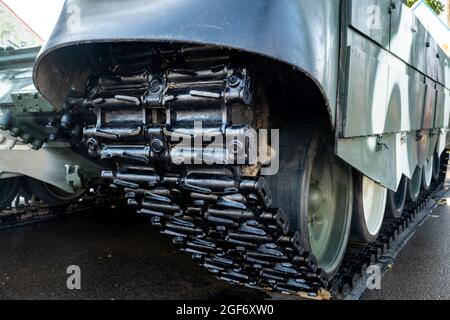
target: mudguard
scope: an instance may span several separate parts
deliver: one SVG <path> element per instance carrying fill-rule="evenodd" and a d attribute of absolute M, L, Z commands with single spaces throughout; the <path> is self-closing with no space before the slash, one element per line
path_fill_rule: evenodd
<path fill-rule="evenodd" d="M 82 57 L 82 49 L 78 51 L 70 50 L 71 47 L 97 42 L 132 41 L 164 41 L 209 44 L 233 48 L 269 57 L 287 63 L 304 72 L 316 82 L 328 104 L 331 119 L 334 126 L 336 102 L 339 42 L 339 15 L 340 1 L 332 0 L 213 0 L 133 0 L 121 1 L 99 0 L 66 0 L 59 20 L 51 37 L 40 53 L 34 71 L 34 82 L 39 91 L 56 107 L 60 107 L 70 87 L 78 85 L 78 75 L 81 79 L 85 71 L 79 69 Z"/>

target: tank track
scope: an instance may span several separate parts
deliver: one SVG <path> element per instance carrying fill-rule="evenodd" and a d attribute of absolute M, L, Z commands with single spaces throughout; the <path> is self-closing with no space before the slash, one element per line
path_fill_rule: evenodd
<path fill-rule="evenodd" d="M 133 180 L 120 180 L 111 172 L 105 173 L 112 181 L 114 187 L 125 190 L 128 204 L 136 208 L 139 214 L 150 216 L 153 226 L 159 228 L 162 234 L 172 237 L 173 241 L 182 251 L 192 255 L 193 260 L 206 269 L 216 275 L 218 279 L 252 288 L 297 295 L 308 298 L 321 299 L 343 298 L 348 294 L 359 279 L 364 276 L 368 267 L 376 263 L 398 237 L 414 220 L 417 215 L 426 205 L 434 193 L 442 187 L 446 174 L 449 155 L 447 150 L 442 156 L 441 181 L 433 184 L 430 190 L 423 193 L 417 202 L 409 203 L 402 218 L 389 221 L 384 225 L 376 242 L 363 247 L 350 244 L 339 273 L 330 281 L 318 267 L 315 257 L 304 250 L 298 233 L 289 232 L 288 219 L 281 210 L 269 207 L 270 201 L 269 190 L 265 187 L 264 178 L 253 178 L 241 177 L 232 170 L 219 178 L 217 173 L 196 173 L 195 187 L 189 183 L 189 175 L 179 175 L 159 176 L 155 173 L 145 176 L 145 181 L 154 181 L 152 187 L 143 189 L 136 184 L 136 174 Z M 230 188 L 228 192 L 216 193 L 209 188 L 212 179 L 226 179 L 229 183 L 233 181 L 235 188 Z M 124 172 L 120 172 L 122 178 L 128 175 Z"/>
<path fill-rule="evenodd" d="M 303 292 L 310 296 L 315 296 L 329 285 L 326 277 L 318 267 L 315 258 L 304 250 L 298 233 L 289 232 L 289 226 L 287 218 L 281 210 L 269 207 L 270 197 L 263 178 L 240 177 L 229 170 L 228 175 L 222 174 L 219 179 L 218 173 L 196 173 L 196 187 L 189 183 L 189 176 L 154 176 L 156 182 L 153 188 L 140 189 L 124 188 L 129 205 L 137 208 L 139 214 L 150 216 L 152 224 L 160 229 L 162 233 L 172 237 L 173 241 L 183 251 L 192 255 L 194 260 L 221 279 L 232 283 L 265 290 L 275 289 L 284 292 L 292 293 Z M 212 180 L 226 180 L 231 186 L 228 192 L 214 192 L 209 186 Z M 113 179 L 114 186 L 121 187 L 125 184 L 132 184 L 136 182 Z"/>

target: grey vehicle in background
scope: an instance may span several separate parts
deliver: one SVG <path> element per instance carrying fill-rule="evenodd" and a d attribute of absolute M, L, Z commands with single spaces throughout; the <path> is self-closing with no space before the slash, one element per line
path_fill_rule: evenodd
<path fill-rule="evenodd" d="M 3 111 L 0 122 L 8 137 L 21 135 L 22 144 L 30 147 L 29 154 L 10 154 L 10 163 L 0 156 L 0 169 L 5 168 L 6 175 L 21 173 L 68 192 L 86 189 L 101 170 L 101 179 L 122 192 L 138 213 L 151 217 L 152 223 L 203 266 L 223 280 L 252 287 L 289 292 L 321 292 L 332 287 L 348 248 L 375 243 L 383 225 L 402 217 L 406 205 L 411 207 L 443 181 L 441 158 L 445 159 L 450 116 L 450 59 L 411 10 L 400 0 L 219 0 L 97 1 L 67 0 L 52 35 L 39 54 L 33 72 L 34 83 L 39 93 L 33 98 L 42 101 L 42 110 L 13 95 L 10 115 Z M 25 171 L 20 155 L 33 160 L 35 166 Z M 37 120 L 43 111 L 45 123 Z M 256 145 L 260 146 L 256 155 L 251 149 Z"/>
<path fill-rule="evenodd" d="M 57 205 L 66 204 L 77 199 L 85 188 L 80 185 L 79 177 L 75 173 L 81 165 L 85 170 L 83 179 L 93 179 L 100 176 L 101 167 L 88 160 L 74 151 L 70 143 L 49 140 L 49 134 L 46 130 L 47 124 L 60 116 L 54 107 L 42 97 L 35 88 L 32 78 L 33 65 L 40 50 L 39 40 L 26 26 L 7 10 L 5 6 L 0 3 L 0 11 L 2 34 L 0 50 L 0 192 L 0 210 L 8 207 L 21 190 L 29 195 L 34 195 L 51 205 Z M 73 182 L 70 177 L 76 177 Z"/>
<path fill-rule="evenodd" d="M 36 90 L 32 81 L 32 71 L 35 60 L 40 48 L 10 49 L 0 52 L 0 116 L 2 120 L 0 124 L 0 191 L 2 195 L 1 208 L 8 206 L 19 191 L 20 187 L 26 190 L 29 195 L 33 194 L 50 204 L 55 205 L 67 203 L 76 200 L 85 188 L 79 184 L 79 178 L 73 174 L 80 165 L 85 170 L 83 179 L 93 179 L 100 176 L 101 167 L 88 160 L 73 149 L 69 143 L 58 141 L 49 141 L 46 125 L 59 115 L 53 106 L 46 101 Z M 74 181 L 69 180 L 71 176 L 76 177 Z"/>

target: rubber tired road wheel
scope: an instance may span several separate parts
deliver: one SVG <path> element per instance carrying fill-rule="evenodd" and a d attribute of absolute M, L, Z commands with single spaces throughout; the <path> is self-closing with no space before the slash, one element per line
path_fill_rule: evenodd
<path fill-rule="evenodd" d="M 352 242 L 362 243 L 366 244 L 375 241 L 381 229 L 383 223 L 386 206 L 388 190 L 367 177 L 358 172 L 354 171 L 353 188 L 353 212 L 351 238 Z"/>
<path fill-rule="evenodd" d="M 405 205 L 407 198 L 408 183 L 408 179 L 403 175 L 400 183 L 396 192 L 388 190 L 387 202 L 386 207 L 385 217 L 387 218 L 396 219 L 402 216 Z"/>
<path fill-rule="evenodd" d="M 0 210 L 2 210 L 6 208 L 11 205 L 12 202 L 16 196 L 19 190 L 20 182 L 20 178 L 9 178 L 7 179 L 0 179 Z"/>
<path fill-rule="evenodd" d="M 434 155 L 433 160 L 433 164 L 432 181 L 435 182 L 440 182 L 441 166 L 441 158 L 438 154 L 437 151 Z"/>
<path fill-rule="evenodd" d="M 425 160 L 425 162 L 422 171 L 422 182 L 421 182 L 423 190 L 427 191 L 430 189 L 432 181 L 433 171 L 434 157 Z"/>
<path fill-rule="evenodd" d="M 332 135 L 324 135 L 322 126 L 300 125 L 299 126 L 287 128 L 280 130 L 280 172 L 275 176 L 266 178 L 273 193 L 274 207 L 281 207 L 289 217 L 291 231 L 299 231 L 306 250 L 313 253 L 317 260 L 318 265 L 331 279 L 337 272 L 342 262 L 347 246 L 351 224 L 352 202 L 352 169 L 335 156 L 331 145 Z"/>
<path fill-rule="evenodd" d="M 408 193 L 407 191 L 408 196 L 408 200 L 412 202 L 416 202 L 418 199 L 420 195 L 421 188 L 422 174 L 422 169 L 418 167 L 417 167 L 414 172 L 413 176 L 412 177 L 408 182 Z"/>
<path fill-rule="evenodd" d="M 30 193 L 35 195 L 38 199 L 43 201 L 47 204 L 51 206 L 58 206 L 68 204 L 79 199 L 83 195 L 85 191 L 81 191 L 76 193 L 71 194 L 64 191 L 58 188 L 44 182 L 31 178 L 26 178 L 25 184 L 27 189 Z"/>

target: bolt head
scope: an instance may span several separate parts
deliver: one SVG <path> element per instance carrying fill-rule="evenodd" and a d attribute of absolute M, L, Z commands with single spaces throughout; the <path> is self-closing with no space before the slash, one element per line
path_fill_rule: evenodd
<path fill-rule="evenodd" d="M 149 84 L 150 91 L 151 91 L 155 93 L 159 91 L 160 91 L 161 85 L 161 84 L 160 80 L 155 78 L 156 79 L 151 80 L 150 85 Z"/>
<path fill-rule="evenodd" d="M 233 74 L 229 79 L 228 82 L 231 87 L 237 87 L 240 83 L 240 79 L 237 75 Z"/>
<path fill-rule="evenodd" d="M 91 151 L 96 151 L 98 147 L 98 144 L 96 139 L 92 138 L 90 138 L 87 143 L 88 149 Z"/>
<path fill-rule="evenodd" d="M 151 147 L 152 151 L 159 154 L 163 152 L 164 146 L 162 141 L 158 139 L 153 139 L 151 142 Z"/>

